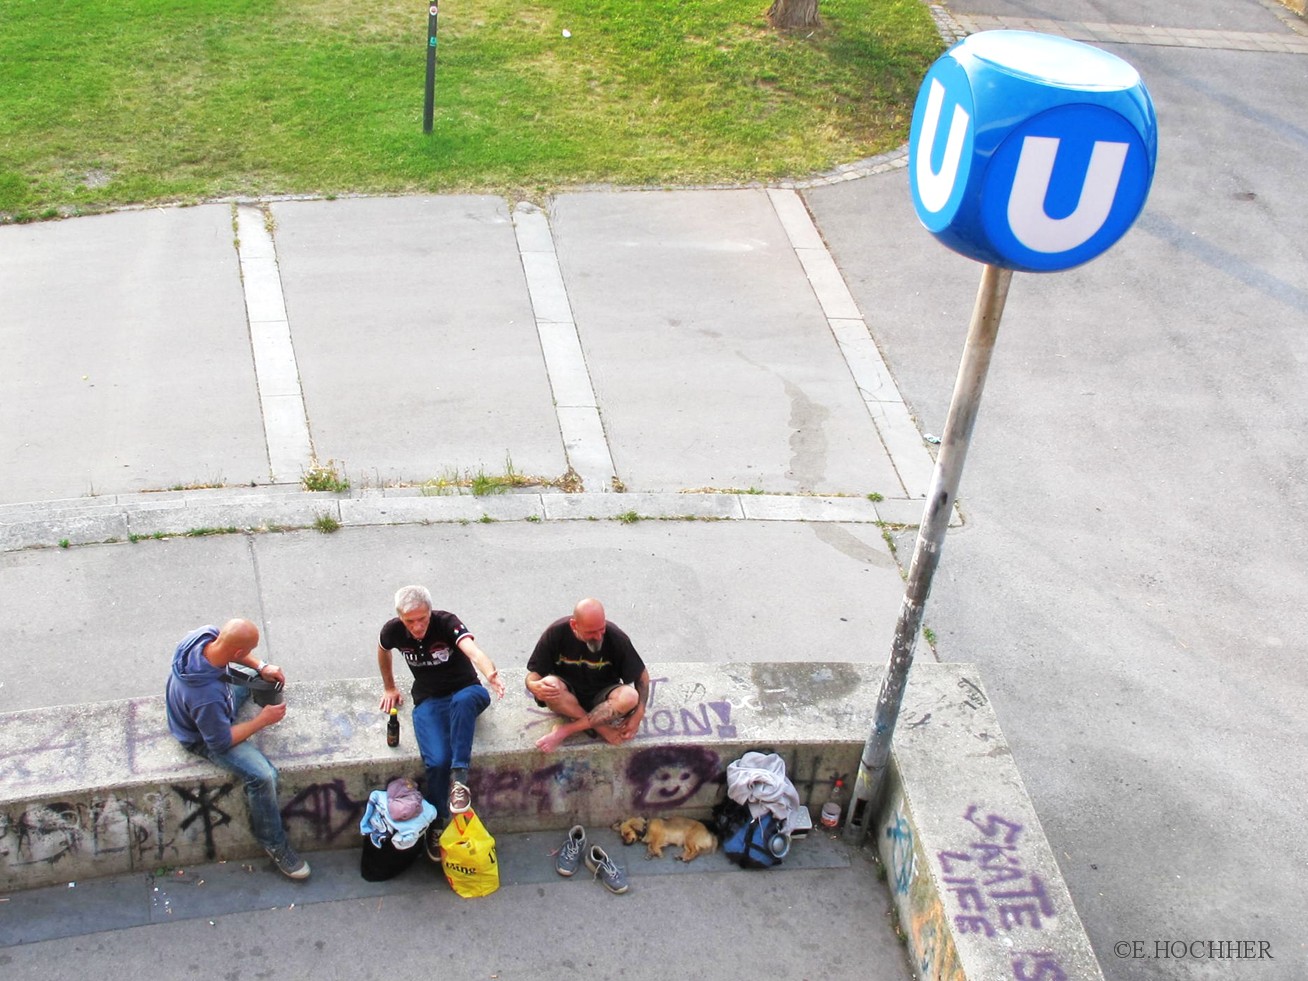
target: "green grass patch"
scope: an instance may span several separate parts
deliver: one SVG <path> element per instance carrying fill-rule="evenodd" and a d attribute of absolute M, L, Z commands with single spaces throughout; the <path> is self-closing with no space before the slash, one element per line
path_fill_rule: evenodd
<path fill-rule="evenodd" d="M 323 512 L 316 516 L 313 523 L 313 527 L 321 533 L 328 534 L 338 531 L 341 527 L 340 522 L 332 515 L 328 512 Z"/>
<path fill-rule="evenodd" d="M 426 6 L 397 0 L 90 0 L 79 3 L 0 0 L 0 214 L 27 219 L 135 202 L 190 201 L 225 195 L 482 190 L 529 192 L 597 180 L 631 185 L 729 181 L 802 175 L 893 148 L 905 139 L 917 86 L 942 45 L 922 0 L 821 0 L 822 29 L 782 34 L 766 27 L 760 0 L 449 0 L 441 5 L 434 132 L 424 136 L 421 123 L 426 50 Z"/>

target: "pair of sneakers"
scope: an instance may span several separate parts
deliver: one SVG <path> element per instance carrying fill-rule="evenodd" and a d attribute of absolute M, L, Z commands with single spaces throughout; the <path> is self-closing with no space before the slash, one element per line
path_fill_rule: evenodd
<path fill-rule="evenodd" d="M 628 891 L 629 886 L 625 869 L 615 864 L 599 845 L 587 846 L 585 829 L 580 825 L 575 825 L 568 832 L 556 855 L 556 870 L 561 876 L 572 877 L 583 860 L 587 868 L 611 893 L 622 894 Z"/>

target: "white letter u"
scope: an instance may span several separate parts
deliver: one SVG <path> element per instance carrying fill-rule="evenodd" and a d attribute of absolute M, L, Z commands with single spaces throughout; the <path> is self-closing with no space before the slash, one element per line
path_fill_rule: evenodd
<path fill-rule="evenodd" d="M 939 212 L 948 201 L 954 188 L 970 115 L 961 105 L 955 105 L 940 172 L 932 170 L 930 160 L 936 139 L 937 129 L 944 101 L 945 88 L 938 80 L 932 78 L 918 142 L 915 174 L 919 199 L 926 210 L 931 213 Z"/>
<path fill-rule="evenodd" d="M 1018 241 L 1033 251 L 1048 254 L 1067 252 L 1085 243 L 1102 227 L 1108 216 L 1115 198 L 1129 147 L 1127 143 L 1095 141 L 1076 209 L 1064 218 L 1052 220 L 1045 211 L 1045 202 L 1060 142 L 1058 138 L 1028 136 L 1024 139 L 1010 195 L 1007 214 L 1011 231 Z"/>

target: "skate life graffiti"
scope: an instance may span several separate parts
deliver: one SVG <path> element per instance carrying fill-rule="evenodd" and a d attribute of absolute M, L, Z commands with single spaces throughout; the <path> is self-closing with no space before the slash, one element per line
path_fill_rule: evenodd
<path fill-rule="evenodd" d="M 942 875 L 943 895 L 957 907 L 952 919 L 955 929 L 962 934 L 978 934 L 990 939 L 1002 935 L 1016 940 L 1028 935 L 1025 931 L 1044 931 L 1054 923 L 1058 913 L 1044 880 L 1025 866 L 1021 846 L 1025 826 L 972 803 L 961 817 L 978 832 L 963 850 L 940 850 L 936 855 Z M 1015 951 L 1010 961 L 1015 981 L 1066 981 L 1067 976 L 1053 954 L 1038 950 Z"/>

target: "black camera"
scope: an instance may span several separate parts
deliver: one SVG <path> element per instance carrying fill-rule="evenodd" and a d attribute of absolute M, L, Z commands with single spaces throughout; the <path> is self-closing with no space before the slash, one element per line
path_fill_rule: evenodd
<path fill-rule="evenodd" d="M 229 683 L 250 689 L 253 701 L 259 706 L 283 704 L 283 682 L 268 681 L 262 678 L 258 672 L 242 664 L 230 663 L 227 667 L 226 679 Z"/>

